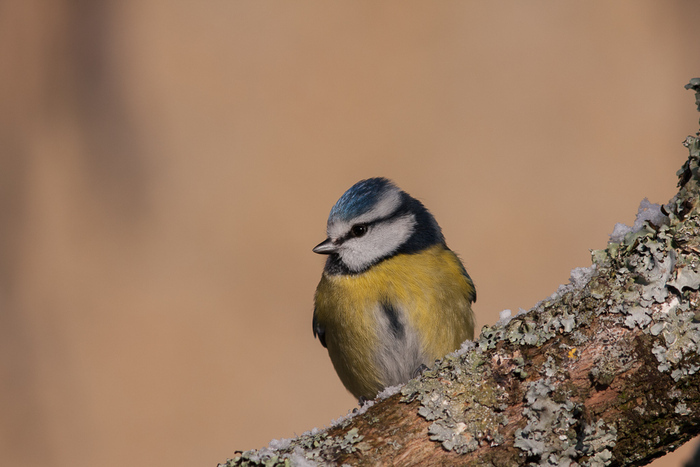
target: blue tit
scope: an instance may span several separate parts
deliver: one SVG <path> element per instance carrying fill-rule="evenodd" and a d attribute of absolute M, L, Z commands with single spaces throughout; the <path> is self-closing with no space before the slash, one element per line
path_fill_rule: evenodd
<path fill-rule="evenodd" d="M 338 376 L 349 392 L 359 399 L 372 399 L 384 388 L 406 382 L 436 360 L 457 349 L 466 339 L 473 339 L 475 321 L 471 305 L 476 299 L 475 287 L 458 256 L 447 247 L 442 231 L 434 217 L 419 201 L 400 189 L 386 178 L 371 178 L 357 183 L 344 193 L 331 209 L 327 223 L 327 239 L 312 249 L 315 253 L 328 255 L 322 277 L 316 291 L 313 319 L 313 332 L 327 350 Z"/>

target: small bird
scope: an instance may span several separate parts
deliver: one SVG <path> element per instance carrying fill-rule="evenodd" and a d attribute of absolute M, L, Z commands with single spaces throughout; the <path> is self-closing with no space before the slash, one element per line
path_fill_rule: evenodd
<path fill-rule="evenodd" d="M 462 342 L 473 339 L 475 320 L 470 304 L 476 300 L 475 287 L 458 256 L 448 248 L 438 223 L 421 202 L 400 189 L 386 178 L 370 178 L 357 183 L 345 192 L 331 209 L 327 223 L 327 239 L 312 249 L 315 253 L 328 255 L 322 277 L 315 293 L 313 321 L 313 333 L 327 349 L 337 374 L 347 390 L 361 401 L 372 399 L 384 388 L 406 382 L 447 354 L 459 348 Z"/>

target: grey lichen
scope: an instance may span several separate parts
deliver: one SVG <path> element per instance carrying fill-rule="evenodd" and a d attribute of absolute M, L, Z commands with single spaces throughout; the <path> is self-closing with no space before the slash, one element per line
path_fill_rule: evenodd
<path fill-rule="evenodd" d="M 612 453 L 610 449 L 615 446 L 617 437 L 617 429 L 613 426 L 608 427 L 603 420 L 599 420 L 594 424 L 587 424 L 583 431 L 582 444 L 583 448 L 582 450 L 584 454 L 590 456 L 583 464 L 593 467 L 601 467 L 609 464 L 612 458 Z"/>
<path fill-rule="evenodd" d="M 676 413 L 683 416 L 688 415 L 691 413 L 687 406 L 684 402 L 680 402 L 676 405 L 675 409 L 675 413 Z"/>
<path fill-rule="evenodd" d="M 417 399 L 420 403 L 419 415 L 432 423 L 429 428 L 430 439 L 441 443 L 444 449 L 461 454 L 471 452 L 484 443 L 495 445 L 501 444 L 503 439 L 499 432 L 499 426 L 507 423 L 507 417 L 502 413 L 506 406 L 507 394 L 502 387 L 492 384 L 492 378 L 487 374 L 481 351 L 476 350 L 459 356 L 448 356 L 434 369 L 425 372 L 420 380 L 411 380 L 402 390 L 402 402 L 410 402 Z M 470 406 L 468 412 L 463 409 Z"/>
<path fill-rule="evenodd" d="M 576 465 L 603 466 L 612 456 L 610 449 L 615 446 L 617 431 L 615 427 L 606 425 L 602 419 L 594 423 L 583 421 L 582 416 L 584 409 L 582 404 L 574 402 L 562 385 L 556 383 L 566 379 L 560 366 L 550 357 L 543 366 L 541 379 L 528 383 L 523 414 L 528 423 L 522 428 L 516 429 L 515 434 L 514 446 L 524 451 L 533 465 L 548 466 L 572 466 Z"/>
<path fill-rule="evenodd" d="M 700 287 L 700 272 L 697 271 L 690 267 L 682 267 L 676 271 L 675 278 L 667 283 L 680 293 L 686 290 L 698 290 Z"/>
<path fill-rule="evenodd" d="M 539 465 L 569 465 L 571 457 L 575 455 L 577 442 L 574 427 L 578 422 L 573 411 L 581 409 L 569 400 L 555 402 L 551 396 L 555 388 L 547 378 L 528 383 L 526 399 L 527 403 L 523 412 L 528 422 L 524 428 L 516 430 L 514 446 L 519 448 L 527 453 L 529 457 L 540 459 Z"/>
<path fill-rule="evenodd" d="M 656 341 L 652 350 L 659 363 L 658 370 L 662 372 L 667 372 L 671 370 L 671 375 L 675 381 L 684 376 L 695 374 L 698 370 L 697 352 L 700 341 L 700 324 L 695 319 L 694 313 L 689 310 L 688 302 L 681 302 L 676 298 L 655 311 L 653 316 L 658 326 L 649 330 L 651 334 L 659 330 L 659 326 L 663 327 L 658 334 L 663 338 Z M 696 357 L 688 361 L 683 357 Z"/>
<path fill-rule="evenodd" d="M 694 313 L 689 311 L 693 292 L 700 289 L 700 269 L 698 261 L 700 231 L 697 208 L 693 209 L 681 198 L 677 196 L 663 208 L 668 214 L 668 220 L 658 226 L 645 221 L 639 231 L 628 233 L 619 244 L 610 243 L 606 249 L 593 252 L 593 260 L 610 268 L 619 265 L 614 290 L 621 290 L 620 294 L 613 292 L 608 301 L 608 306 L 621 310 L 624 315 L 624 325 L 631 329 L 635 327 L 656 338 L 652 351 L 658 362 L 658 371 L 670 373 L 674 380 L 698 372 L 697 351 L 700 340 L 700 325 Z M 683 180 L 684 173 L 697 174 L 700 144 L 697 138 L 690 137 L 686 142 L 691 154 L 679 176 Z M 604 297 L 598 292 L 599 299 Z"/>
<path fill-rule="evenodd" d="M 700 110 L 700 78 L 694 78 L 690 80 L 690 81 L 686 86 L 685 84 L 685 89 L 689 90 L 693 90 L 697 93 L 695 94 L 696 100 L 696 104 L 699 112 Z"/>
<path fill-rule="evenodd" d="M 625 325 L 630 328 L 637 326 L 642 329 L 643 329 L 651 322 L 650 311 L 649 309 L 637 306 L 628 311 L 628 315 L 625 319 Z"/>
<path fill-rule="evenodd" d="M 562 309 L 551 306 L 556 300 L 548 300 L 538 303 L 535 308 L 518 319 L 513 319 L 501 326 L 484 327 L 477 342 L 478 347 L 482 351 L 494 349 L 499 342 L 506 341 L 512 344 L 518 345 L 539 346 L 561 332 L 569 333 L 575 329 L 577 316 Z M 562 296 L 574 294 L 573 290 L 562 286 L 559 290 Z"/>
<path fill-rule="evenodd" d="M 369 449 L 368 445 L 363 442 L 363 437 L 357 428 L 352 428 L 343 436 L 330 436 L 327 431 L 315 429 L 294 439 L 287 439 L 279 441 L 273 440 L 268 447 L 239 453 L 224 464 L 218 464 L 218 467 L 257 467 L 261 466 L 268 467 L 305 467 L 334 465 L 327 458 L 327 453 L 337 452 L 352 453 L 358 451 L 365 451 Z"/>

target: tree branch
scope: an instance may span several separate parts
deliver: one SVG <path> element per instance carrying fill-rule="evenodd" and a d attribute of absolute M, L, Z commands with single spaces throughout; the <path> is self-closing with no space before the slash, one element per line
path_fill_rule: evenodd
<path fill-rule="evenodd" d="M 680 446 L 700 432 L 700 305 L 700 175 L 699 171 L 700 139 L 696 136 L 685 141 L 691 155 L 678 173 L 680 191 L 666 206 L 641 211 L 634 229 L 617 229 L 605 250 L 592 251 L 593 267 L 573 270 L 571 282 L 527 312 L 484 328 L 477 341 L 444 358 L 436 367 L 402 387 L 389 390 L 385 399 L 370 403 L 328 429 L 311 431 L 297 438 L 271 442 L 268 448 L 238 453 L 223 466 L 280 465 L 461 465 L 642 465 Z M 700 79 L 695 79 L 686 87 L 694 89 L 700 104 Z"/>

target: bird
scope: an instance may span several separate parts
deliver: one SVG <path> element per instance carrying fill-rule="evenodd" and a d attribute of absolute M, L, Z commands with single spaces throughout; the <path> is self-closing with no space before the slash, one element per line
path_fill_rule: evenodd
<path fill-rule="evenodd" d="M 422 202 L 403 191 L 387 178 L 376 177 L 358 181 L 342 195 L 331 209 L 327 222 L 326 239 L 313 248 L 313 252 L 327 256 L 323 272 L 314 296 L 313 334 L 327 350 L 336 372 L 346 389 L 362 403 L 375 398 L 383 389 L 405 383 L 433 365 L 435 361 L 458 349 L 465 340 L 473 340 L 475 320 L 471 304 L 477 300 L 475 286 L 459 257 L 448 248 L 440 226 Z"/>

